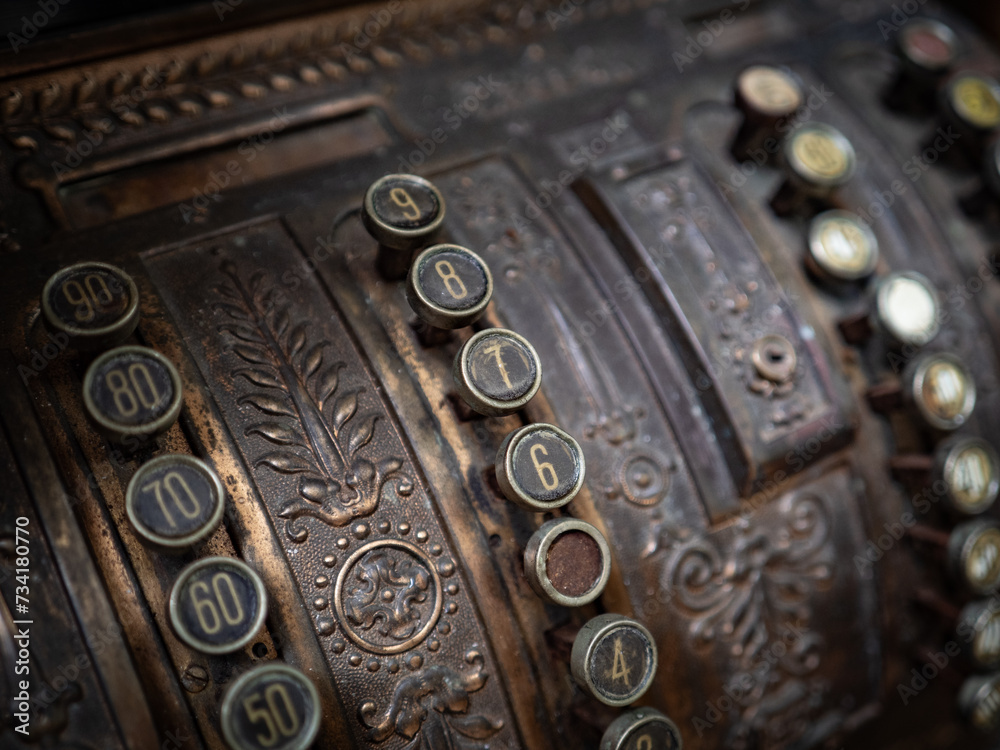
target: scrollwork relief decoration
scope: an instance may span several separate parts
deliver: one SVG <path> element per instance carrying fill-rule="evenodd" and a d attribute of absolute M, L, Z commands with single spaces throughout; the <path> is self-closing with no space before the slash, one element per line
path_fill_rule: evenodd
<path fill-rule="evenodd" d="M 237 403 L 251 407 L 261 418 L 245 428 L 244 434 L 261 438 L 270 448 L 254 460 L 254 469 L 265 468 L 278 474 L 298 476 L 297 493 L 286 500 L 277 515 L 285 520 L 285 531 L 290 540 L 302 543 L 309 534 L 301 519 L 310 517 L 337 528 L 374 513 L 390 479 L 398 495 L 405 498 L 415 490 L 412 479 L 402 471 L 403 459 L 391 455 L 375 462 L 366 456 L 382 415 L 372 412 L 359 412 L 359 396 L 364 389 L 346 387 L 341 378 L 346 362 L 329 360 L 330 341 L 314 339 L 310 333 L 311 325 L 307 320 L 293 321 L 291 305 L 281 300 L 263 272 L 254 273 L 244 284 L 233 261 L 225 261 L 221 269 L 229 280 L 214 289 L 224 299 L 213 306 L 228 319 L 217 329 L 231 341 L 230 350 L 241 362 L 231 372 L 233 379 L 249 383 L 252 388 Z"/>
<path fill-rule="evenodd" d="M 823 499 L 810 493 L 786 497 L 780 504 L 782 525 L 757 520 L 745 522 L 726 549 L 714 538 L 699 536 L 678 543 L 671 548 L 666 574 L 679 612 L 688 617 L 693 647 L 706 650 L 722 644 L 729 657 L 727 682 L 749 687 L 734 695 L 736 717 L 726 744 L 736 750 L 748 747 L 763 735 L 774 742 L 787 732 L 793 723 L 810 715 L 810 696 L 825 689 L 817 674 L 825 643 L 819 634 L 811 630 L 812 612 L 811 598 L 818 586 L 831 579 L 834 554 L 831 541 L 829 508 Z"/>
<path fill-rule="evenodd" d="M 484 658 L 478 651 L 469 651 L 465 658 L 471 669 L 462 673 L 442 665 L 430 666 L 405 678 L 397 685 L 386 709 L 380 713 L 374 701 L 367 701 L 360 706 L 359 714 L 372 742 L 380 743 L 396 735 L 408 740 L 404 750 L 487 750 L 489 745 L 487 741 L 503 728 L 503 722 L 490 719 L 482 715 L 470 714 L 470 694 L 479 691 L 486 683 L 488 676 L 483 670 Z"/>
<path fill-rule="evenodd" d="M 414 647 L 427 636 L 439 620 L 443 604 L 443 591 L 439 576 L 432 561 L 418 547 L 401 540 L 383 540 L 370 543 L 355 552 L 342 568 L 335 588 L 335 609 L 347 635 L 366 650 L 381 654 L 401 653 Z"/>

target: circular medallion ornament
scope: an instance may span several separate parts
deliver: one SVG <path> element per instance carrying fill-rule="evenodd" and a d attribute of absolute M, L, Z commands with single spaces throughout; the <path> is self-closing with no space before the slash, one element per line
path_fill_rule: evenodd
<path fill-rule="evenodd" d="M 352 641 L 369 652 L 380 654 L 392 654 L 410 650 L 426 638 L 436 625 L 443 607 L 443 591 L 439 575 L 431 559 L 415 545 L 401 540 L 383 540 L 369 543 L 358 550 L 347 560 L 338 577 L 335 592 L 335 610 L 345 632 Z"/>
<path fill-rule="evenodd" d="M 663 470 L 662 463 L 647 455 L 640 454 L 629 457 L 622 465 L 620 469 L 620 480 L 626 500 L 637 505 L 647 507 L 655 505 L 660 501 L 669 488 L 670 478 Z"/>

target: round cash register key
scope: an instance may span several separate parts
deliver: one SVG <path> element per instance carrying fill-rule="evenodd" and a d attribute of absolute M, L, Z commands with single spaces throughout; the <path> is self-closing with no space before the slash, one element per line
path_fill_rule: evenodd
<path fill-rule="evenodd" d="M 914 19 L 900 31 L 898 39 L 898 51 L 904 61 L 917 68 L 932 73 L 939 73 L 948 69 L 954 62 L 958 53 L 958 40 L 953 30 L 939 21 L 928 19 Z"/>
<path fill-rule="evenodd" d="M 223 515 L 225 494 L 221 481 L 215 471 L 202 461 L 190 455 L 177 454 L 160 456 L 143 464 L 132 477 L 126 492 L 126 514 L 133 528 L 144 540 L 156 546 L 174 550 L 185 549 L 206 538 L 218 527 Z"/>
<path fill-rule="evenodd" d="M 787 163 L 793 174 L 808 185 L 823 188 L 828 188 L 838 186 L 848 181 L 854 173 L 856 158 L 854 148 L 848 139 L 838 130 L 832 126 L 820 123 L 815 123 L 801 127 L 785 142 L 785 155 Z"/>
<path fill-rule="evenodd" d="M 958 702 L 960 710 L 973 727 L 984 732 L 991 732 L 1000 726 L 1000 672 L 985 676 L 973 676 L 966 679 L 959 691 Z"/>
<path fill-rule="evenodd" d="M 110 264 L 99 262 L 81 262 L 62 269 L 49 278 L 43 289 L 41 303 L 44 320 L 48 327 L 67 336 L 71 345 L 80 349 L 96 349 L 110 347 L 123 341 L 135 330 L 139 317 L 139 297 L 135 283 L 125 271 Z"/>
<path fill-rule="evenodd" d="M 434 185 L 424 178 L 408 174 L 390 174 L 379 179 L 370 186 L 366 194 L 361 215 L 363 224 L 369 233 L 380 245 L 376 262 L 379 271 L 385 276 L 392 279 L 403 279 L 409 269 L 412 251 L 427 243 L 442 224 L 445 213 L 445 205 L 442 195 Z"/>
<path fill-rule="evenodd" d="M 541 384 L 541 364 L 534 348 L 524 337 L 505 329 L 491 328 L 476 333 L 462 346 L 454 362 L 453 375 L 459 395 L 476 412 L 489 416 L 505 416 L 522 409 L 535 394 Z"/>
<path fill-rule="evenodd" d="M 601 741 L 600 750 L 683 750 L 683 744 L 680 732 L 676 724 L 667 717 L 654 709 L 644 707 L 627 712 L 614 720 L 605 732 Z"/>
<path fill-rule="evenodd" d="M 101 432 L 113 440 L 124 443 L 129 437 L 151 437 L 166 431 L 176 420 L 180 412 L 182 400 L 182 384 L 175 366 L 159 352 L 143 346 L 122 346 L 104 353 L 92 362 L 85 375 L 83 385 L 83 398 L 86 411 Z"/>
<path fill-rule="evenodd" d="M 947 500 L 953 510 L 966 515 L 976 515 L 989 509 L 995 502 L 1000 486 L 1000 458 L 991 444 L 979 438 L 964 438 L 941 444 L 937 453 L 937 474 L 947 485 Z"/>
<path fill-rule="evenodd" d="M 817 277 L 847 282 L 864 279 L 873 273 L 877 264 L 879 255 L 877 239 L 872 231 L 857 215 L 847 211 L 831 210 L 816 216 L 810 226 L 808 243 L 807 266 Z"/>
<path fill-rule="evenodd" d="M 994 599 L 971 602 L 962 610 L 957 634 L 966 645 L 966 652 L 974 664 L 981 670 L 995 670 L 1000 668 L 1000 611 Z"/>
<path fill-rule="evenodd" d="M 744 117 L 731 148 L 734 158 L 741 161 L 751 158 L 766 159 L 780 139 L 775 127 L 782 118 L 791 116 L 805 102 L 800 82 L 788 71 L 768 65 L 753 65 L 740 72 L 735 84 L 735 104 Z M 774 139 L 768 144 L 768 138 Z"/>
<path fill-rule="evenodd" d="M 991 593 L 1000 583 L 1000 528 L 989 522 L 977 520 L 960 524 L 953 529 L 948 542 L 948 558 L 953 574 L 963 581 L 973 592 L 984 594 Z"/>
<path fill-rule="evenodd" d="M 772 66 L 764 65 L 753 65 L 743 70 L 739 75 L 736 85 L 736 94 L 738 103 L 754 112 L 774 116 L 785 116 L 793 114 L 803 104 L 804 98 L 800 84 L 789 72 Z"/>
<path fill-rule="evenodd" d="M 232 750 L 307 750 L 315 739 L 320 727 L 321 709 L 318 692 L 312 682 L 299 670 L 283 663 L 271 663 L 255 667 L 244 674 L 227 689 L 221 705 L 221 728 L 226 742 Z"/>
<path fill-rule="evenodd" d="M 593 697 L 610 706 L 622 706 L 630 704 L 642 696 L 652 683 L 657 667 L 657 651 L 652 635 L 643 625 L 629 618 L 615 614 L 603 614 L 592 619 L 585 624 L 575 639 L 571 655 L 571 671 L 576 682 Z"/>
<path fill-rule="evenodd" d="M 416 314 L 429 325 L 444 329 L 455 329 L 470 325 L 480 317 L 489 303 L 493 290 L 492 276 L 485 262 L 474 252 L 458 245 L 442 244 L 427 249 L 420 253 L 410 269 L 406 292 L 408 302 Z"/>
<path fill-rule="evenodd" d="M 954 430 L 966 423 L 974 408 L 976 401 L 976 387 L 971 374 L 956 356 L 945 353 L 924 356 L 914 363 L 909 395 L 923 419 L 933 428 L 946 431 Z"/>
<path fill-rule="evenodd" d="M 439 228 L 444 218 L 445 206 L 443 198 L 437 188 L 427 180 L 419 176 L 407 174 L 392 174 L 380 178 L 369 187 L 365 197 L 362 217 L 365 227 L 381 244 L 398 249 L 412 249 Z"/>
<path fill-rule="evenodd" d="M 526 576 L 534 591 L 550 603 L 565 607 L 581 606 L 595 600 L 603 591 L 610 575 L 611 563 L 610 549 L 603 535 L 592 525 L 576 519 L 560 518 L 545 522 L 531 537 L 524 552 L 524 567 Z"/>
<path fill-rule="evenodd" d="M 930 342 L 939 332 L 939 311 L 938 294 L 930 281 L 923 274 L 907 271 L 889 274 L 878 282 L 875 294 L 875 316 L 877 325 L 888 335 L 894 344 L 901 345 L 922 346 Z"/>
<path fill-rule="evenodd" d="M 169 605 L 170 621 L 176 635 L 192 648 L 207 654 L 224 654 L 238 650 L 254 639 L 264 622 L 267 610 L 267 598 L 265 588 L 258 574 L 242 561 L 226 557 L 212 557 L 199 560 L 184 568 L 171 590 Z"/>
<path fill-rule="evenodd" d="M 578 442 L 567 433 L 552 425 L 544 423 L 534 423 L 522 427 L 508 435 L 499 448 L 495 463 L 497 479 L 504 496 L 527 511 L 544 512 L 564 506 L 576 496 L 583 484 L 585 476 L 585 460 Z"/>
<path fill-rule="evenodd" d="M 953 77 L 946 86 L 945 95 L 947 105 L 961 123 L 977 131 L 988 132 L 1000 126 L 1000 84 L 992 77 L 972 72 L 964 72 Z"/>

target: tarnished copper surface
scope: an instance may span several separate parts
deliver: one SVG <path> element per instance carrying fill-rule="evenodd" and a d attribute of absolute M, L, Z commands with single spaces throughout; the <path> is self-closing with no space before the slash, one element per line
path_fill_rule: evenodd
<path fill-rule="evenodd" d="M 263 663 L 288 663 L 316 686 L 323 712 L 316 748 L 343 750 L 592 750 L 622 711 L 591 697 L 571 676 L 572 645 L 592 617 L 612 613 L 639 621 L 656 640 L 656 677 L 639 702 L 669 716 L 689 750 L 993 748 L 998 740 L 971 729 L 955 698 L 974 670 L 957 614 L 990 596 L 965 592 L 948 572 L 948 537 L 960 519 L 942 486 L 937 448 L 957 422 L 920 420 L 910 376 L 922 353 L 950 354 L 973 376 L 977 405 L 950 435 L 995 443 L 1000 432 L 1000 287 L 996 280 L 997 201 L 981 191 L 978 139 L 951 136 L 944 113 L 891 110 L 885 93 L 900 83 L 892 38 L 913 14 L 893 3 L 600 0 L 525 3 L 394 0 L 324 9 L 306 2 L 283 11 L 236 3 L 213 24 L 206 8 L 172 10 L 143 40 L 113 38 L 141 28 L 133 18 L 31 42 L 17 57 L 0 55 L 0 361 L 0 666 L 0 699 L 15 695 L 18 524 L 31 528 L 31 741 L 5 704 L 0 747 L 223 749 L 222 697 L 246 671 Z M 120 265 L 137 283 L 140 323 L 125 344 L 149 346 L 173 361 L 184 385 L 181 417 L 161 435 L 113 444 L 87 418 L 81 387 L 96 352 L 77 352 L 44 326 L 40 293 L 54 271 L 82 260 Z M 472 327 L 432 330 L 416 318 L 363 213 L 365 192 L 377 178 L 412 171 L 433 182 L 447 208 L 437 241 L 468 247 L 490 268 L 493 299 Z M 824 122 L 845 135 L 857 155 L 854 175 L 816 206 L 796 195 L 796 212 L 778 216 L 771 203 L 787 176 L 756 130 L 733 159 L 733 139 L 748 129 L 732 86 L 748 65 L 778 66 L 803 87 L 798 122 Z M 198 653 L 172 631 L 167 600 L 182 568 L 210 555 L 242 559 L 261 577 L 269 600 L 268 619 L 248 645 L 228 655 Z M 223 525 L 191 548 L 171 555 L 133 531 L 124 507 L 129 479 L 146 460 L 173 452 L 200 457 L 218 473 L 227 495 Z M 588 521 L 607 539 L 613 567 L 601 597 L 579 608 L 544 602 L 524 577 L 524 547 L 543 522 L 562 516 Z M 494 462 L 507 435 L 543 421 L 574 437 L 586 458 L 585 484 L 568 505 L 537 514 L 505 500 Z M 463 343 L 485 328 L 507 328 L 528 340 L 540 358 L 541 389 L 515 414 L 486 418 L 464 404 L 452 372 Z M 873 230 L 879 251 L 871 282 L 819 274 L 805 262 L 811 217 L 821 208 L 851 211 Z M 896 272 L 922 273 L 940 294 L 939 330 L 923 348 L 900 346 L 873 315 L 872 286 Z M 548 549 L 548 572 L 558 592 L 583 595 L 602 573 L 600 547 L 574 531 Z M 960 40 L 961 67 L 1000 75 L 1000 58 L 965 21 L 942 14 Z M 602 680 L 627 679 L 630 666 L 609 650 Z"/>

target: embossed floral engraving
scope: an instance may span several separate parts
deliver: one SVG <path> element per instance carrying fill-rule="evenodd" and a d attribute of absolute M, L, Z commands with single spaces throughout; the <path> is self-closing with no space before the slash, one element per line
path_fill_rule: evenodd
<path fill-rule="evenodd" d="M 263 272 L 256 273 L 244 284 L 234 262 L 226 260 L 221 266 L 229 281 L 215 288 L 226 300 L 215 305 L 230 320 L 218 329 L 232 340 L 231 350 L 244 363 L 232 370 L 232 377 L 249 382 L 254 389 L 238 400 L 260 413 L 262 420 L 246 428 L 245 435 L 262 437 L 272 448 L 254 460 L 254 468 L 264 467 L 283 475 L 299 475 L 297 493 L 286 501 L 278 515 L 284 519 L 287 537 L 299 543 L 308 537 L 308 530 L 299 520 L 309 516 L 336 528 L 374 512 L 390 479 L 400 497 L 413 493 L 413 480 L 402 472 L 401 458 L 389 456 L 376 463 L 365 457 L 365 449 L 373 440 L 380 414 L 358 412 L 359 389 L 345 388 L 339 378 L 345 362 L 328 362 L 329 341 L 311 339 L 309 321 L 292 321 L 289 305 L 282 302 Z"/>
<path fill-rule="evenodd" d="M 439 576 L 431 560 L 417 546 L 398 540 L 384 540 L 369 543 L 357 551 L 347 560 L 338 577 L 335 593 L 336 612 L 350 638 L 365 649 L 378 654 L 393 654 L 413 648 L 429 634 L 439 619 L 443 602 L 443 593 Z"/>
<path fill-rule="evenodd" d="M 383 742 L 396 734 L 410 741 L 404 750 L 486 750 L 490 746 L 485 742 L 503 728 L 503 722 L 468 714 L 470 703 L 469 694 L 479 691 L 486 683 L 488 676 L 483 671 L 483 656 L 478 652 L 470 650 L 465 659 L 473 668 L 462 674 L 448 667 L 439 665 L 428 667 L 402 680 L 397 686 L 387 709 L 376 717 L 377 708 L 375 702 L 367 701 L 360 706 L 359 713 L 362 721 L 368 729 L 369 739 L 374 742 Z"/>
<path fill-rule="evenodd" d="M 773 525 L 774 517 L 744 525 L 725 551 L 712 538 L 698 537 L 674 546 L 667 572 L 680 612 L 688 616 L 695 648 L 707 648 L 722 642 L 730 658 L 729 677 L 748 675 L 751 686 L 735 701 L 738 714 L 725 745 L 738 750 L 764 737 L 775 742 L 811 712 L 810 697 L 824 688 L 822 681 L 815 673 L 820 663 L 824 640 L 812 629 L 812 597 L 817 585 L 829 580 L 834 559 L 828 505 L 813 493 L 788 496 L 780 503 L 784 527 Z"/>

